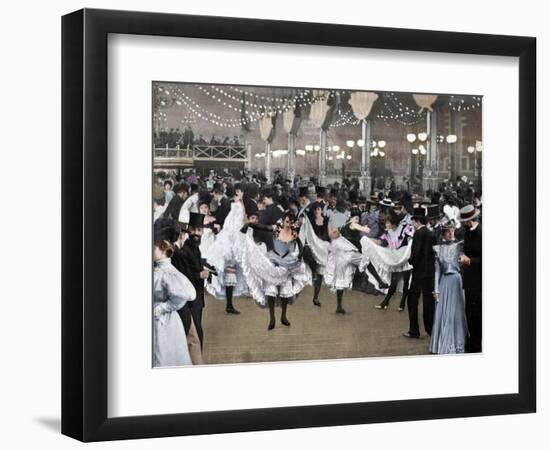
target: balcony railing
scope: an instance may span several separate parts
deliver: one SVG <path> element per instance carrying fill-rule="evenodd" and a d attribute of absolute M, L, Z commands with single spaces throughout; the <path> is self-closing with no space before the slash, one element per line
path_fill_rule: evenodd
<path fill-rule="evenodd" d="M 247 157 L 246 150 L 244 145 L 200 145 L 195 144 L 193 147 L 193 158 L 203 160 L 217 160 L 221 159 L 246 161 Z"/>
<path fill-rule="evenodd" d="M 191 146 L 183 148 L 164 148 L 154 147 L 154 155 L 155 159 L 170 159 L 193 160 L 221 160 L 246 161 L 247 157 L 245 145 L 211 145 L 195 144 Z"/>
<path fill-rule="evenodd" d="M 192 159 L 193 155 L 193 152 L 191 148 L 154 148 L 154 158 L 177 159 Z"/>

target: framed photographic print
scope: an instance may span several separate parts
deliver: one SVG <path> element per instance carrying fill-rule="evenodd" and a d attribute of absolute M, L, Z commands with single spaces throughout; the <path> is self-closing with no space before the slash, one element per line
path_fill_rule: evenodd
<path fill-rule="evenodd" d="M 535 176 L 535 38 L 523 37 L 85 9 L 62 17 L 63 184 L 62 433 L 84 441 L 122 439 L 535 412 L 536 395 L 535 290 L 536 221 Z"/>

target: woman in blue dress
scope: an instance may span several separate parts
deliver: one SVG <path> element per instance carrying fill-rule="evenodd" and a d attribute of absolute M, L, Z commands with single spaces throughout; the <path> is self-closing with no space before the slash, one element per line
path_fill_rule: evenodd
<path fill-rule="evenodd" d="M 429 351 L 434 354 L 464 353 L 466 340 L 468 332 L 465 311 L 465 301 L 459 260 L 463 253 L 463 241 L 457 242 L 454 237 L 455 224 L 452 220 L 443 226 L 441 245 L 434 246 L 435 258 L 435 272 L 434 295 L 436 302 L 434 320 Z"/>

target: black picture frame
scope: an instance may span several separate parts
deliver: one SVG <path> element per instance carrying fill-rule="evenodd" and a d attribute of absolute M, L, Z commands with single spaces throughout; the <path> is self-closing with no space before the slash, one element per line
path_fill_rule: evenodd
<path fill-rule="evenodd" d="M 233 18 L 84 9 L 62 17 L 62 433 L 83 441 L 91 441 L 311 427 L 536 412 L 536 38 L 528 37 L 447 32 Z M 107 253 L 107 38 L 110 33 L 301 44 L 519 57 L 519 219 L 516 230 L 520 232 L 518 305 L 519 311 L 519 392 L 511 394 L 322 405 L 111 418 L 107 418 L 107 275 L 109 267 Z"/>

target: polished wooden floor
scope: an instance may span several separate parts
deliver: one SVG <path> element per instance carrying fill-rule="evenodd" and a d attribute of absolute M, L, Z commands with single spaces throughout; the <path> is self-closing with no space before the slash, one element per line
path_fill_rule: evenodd
<path fill-rule="evenodd" d="M 393 296 L 389 310 L 378 310 L 373 307 L 382 300 L 382 296 L 374 296 L 347 290 L 343 299 L 347 315 L 335 314 L 336 304 L 335 295 L 323 287 L 320 298 L 323 306 L 317 307 L 312 304 L 312 288 L 307 286 L 293 305 L 289 306 L 287 315 L 292 325 L 288 328 L 280 323 L 280 308 L 276 308 L 277 322 L 275 329 L 268 331 L 268 310 L 257 307 L 252 298 L 239 298 L 234 301 L 235 307 L 240 311 L 241 315 L 229 315 L 225 313 L 225 303 L 207 295 L 203 318 L 205 363 L 212 364 L 345 358 L 428 354 L 428 337 L 424 334 L 418 340 L 403 338 L 402 333 L 408 330 L 408 311 L 398 312 L 400 296 Z M 420 306 L 420 328 L 423 326 Z"/>

